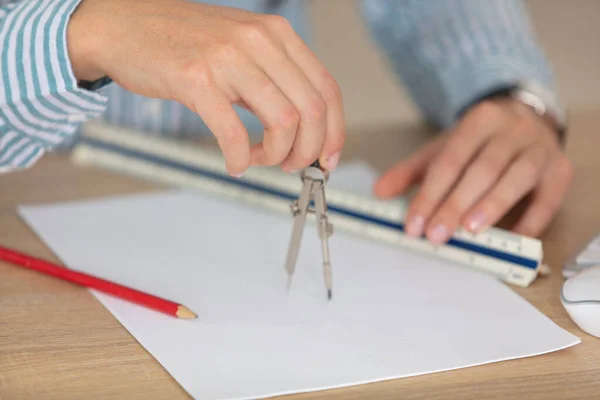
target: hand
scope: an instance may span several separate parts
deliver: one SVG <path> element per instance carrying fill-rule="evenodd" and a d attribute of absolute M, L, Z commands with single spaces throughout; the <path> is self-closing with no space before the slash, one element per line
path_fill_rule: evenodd
<path fill-rule="evenodd" d="M 421 183 L 420 188 L 410 204 L 406 220 L 406 233 L 411 236 L 418 236 L 424 233 L 431 242 L 437 244 L 445 243 L 460 226 L 471 232 L 477 233 L 496 223 L 515 205 L 528 194 L 532 194 L 530 203 L 520 219 L 512 229 L 519 233 L 535 237 L 543 231 L 559 208 L 573 178 L 573 167 L 560 148 L 557 135 L 548 122 L 537 115 L 528 107 L 513 100 L 505 99 L 482 102 L 470 110 L 454 128 L 384 174 L 376 184 L 375 189 L 376 194 L 385 198 L 401 194 L 414 184 Z"/>
<path fill-rule="evenodd" d="M 94 80 L 106 75 L 127 90 L 148 97 L 178 101 L 198 114 L 216 137 L 226 160 L 230 175 L 239 176 L 251 165 L 280 165 L 287 170 L 302 169 L 318 159 L 325 168 L 335 169 L 345 138 L 344 116 L 340 90 L 335 80 L 282 17 L 252 13 L 239 9 L 201 4 L 178 0 L 84 0 L 72 16 L 68 31 L 69 53 L 75 75 L 80 80 Z M 252 111 L 265 126 L 263 142 L 250 147 L 248 135 L 231 104 L 238 104 Z"/>

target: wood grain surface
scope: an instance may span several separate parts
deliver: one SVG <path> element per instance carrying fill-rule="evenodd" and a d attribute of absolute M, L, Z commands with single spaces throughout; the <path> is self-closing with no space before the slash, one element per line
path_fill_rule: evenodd
<path fill-rule="evenodd" d="M 0 262 L 0 400 L 51 399 L 184 399 L 189 397 L 168 374 L 102 306 L 85 289 Z M 600 136 L 597 131 L 600 124 L 600 110 L 589 110 L 573 114 L 567 150 L 576 167 L 575 182 L 561 211 L 543 237 L 546 261 L 552 269 L 551 276 L 539 278 L 530 288 L 515 290 L 558 324 L 581 338 L 582 344 L 569 349 L 541 356 L 440 373 L 316 393 L 285 396 L 293 399 L 387 399 L 506 398 L 553 399 L 600 398 L 600 340 L 587 335 L 577 328 L 561 306 L 558 295 L 563 280 L 560 274 L 563 261 L 600 230 Z M 0 176 L 0 243 L 55 262 L 60 262 L 16 214 L 16 205 L 73 200 L 162 189 L 148 183 L 102 171 L 74 166 L 65 155 L 49 155 L 28 171 Z M 410 127 L 392 127 L 349 138 L 344 160 L 361 157 L 381 171 L 427 139 L 421 130 Z"/>

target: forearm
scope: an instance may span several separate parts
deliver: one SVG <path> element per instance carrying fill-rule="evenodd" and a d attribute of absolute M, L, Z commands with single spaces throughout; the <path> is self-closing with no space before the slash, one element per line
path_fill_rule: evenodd
<path fill-rule="evenodd" d="M 15 2 L 0 9 L 0 42 L 2 46 L 0 61 L 2 72 L 0 90 L 0 172 L 8 172 L 29 167 L 46 152 L 58 146 L 72 136 L 81 124 L 100 115 L 104 111 L 106 99 L 98 94 L 79 88 L 71 66 L 68 48 L 67 28 L 71 15 L 78 5 L 80 0 L 47 1 L 34 0 Z"/>
<path fill-rule="evenodd" d="M 387 53 L 393 68 L 403 81 L 416 103 L 430 121 L 443 127 L 448 127 L 455 122 L 463 108 L 479 97 L 495 89 L 524 82 L 541 85 L 556 95 L 555 81 L 550 67 L 533 35 L 524 4 L 518 0 L 462 0 L 445 2 L 428 0 L 407 0 L 400 2 L 377 0 L 365 0 L 364 13 L 376 41 Z"/>

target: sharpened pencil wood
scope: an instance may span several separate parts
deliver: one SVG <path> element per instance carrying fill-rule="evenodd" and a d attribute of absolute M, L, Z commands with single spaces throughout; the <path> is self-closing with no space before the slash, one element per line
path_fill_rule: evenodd
<path fill-rule="evenodd" d="M 179 305 L 177 310 L 176 315 L 178 318 L 187 319 L 195 319 L 199 316 L 195 313 L 185 306 Z"/>

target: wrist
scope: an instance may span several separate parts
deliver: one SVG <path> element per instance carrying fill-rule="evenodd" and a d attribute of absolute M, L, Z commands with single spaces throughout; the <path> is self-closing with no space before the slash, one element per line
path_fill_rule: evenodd
<path fill-rule="evenodd" d="M 106 76 L 106 72 L 101 69 L 96 59 L 102 50 L 102 32 L 98 32 L 97 25 L 88 20 L 88 14 L 85 9 L 86 4 L 89 0 L 84 0 L 72 14 L 67 29 L 67 40 L 69 56 L 71 67 L 77 81 L 96 81 Z"/>
<path fill-rule="evenodd" d="M 522 86 L 520 85 L 511 92 L 511 97 L 522 104 L 526 106 L 543 120 L 557 135 L 560 145 L 564 147 L 566 138 L 567 124 L 567 118 L 565 110 L 559 105 L 556 98 L 549 92 L 542 87 L 533 85 L 528 85 Z"/>
<path fill-rule="evenodd" d="M 561 146 L 565 146 L 566 134 L 566 116 L 560 107 L 556 105 L 554 99 L 547 92 L 536 86 L 523 86 L 515 84 L 495 88 L 475 99 L 462 110 L 459 115 L 461 117 L 470 109 L 485 101 L 497 103 L 501 104 L 522 115 L 534 115 L 537 117 L 556 134 L 558 141 Z"/>
<path fill-rule="evenodd" d="M 555 120 L 548 115 L 538 113 L 534 108 L 534 107 L 516 98 L 509 96 L 505 97 L 499 97 L 488 100 L 498 104 L 505 108 L 509 112 L 512 114 L 524 117 L 532 117 L 537 119 L 545 125 L 552 131 L 558 134 L 560 130 L 560 127 Z"/>

